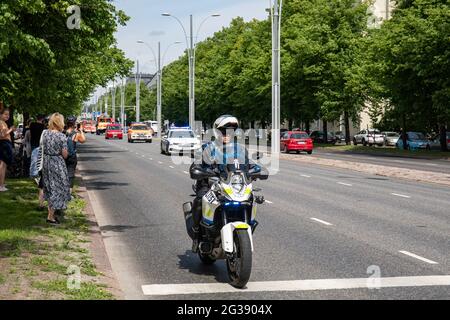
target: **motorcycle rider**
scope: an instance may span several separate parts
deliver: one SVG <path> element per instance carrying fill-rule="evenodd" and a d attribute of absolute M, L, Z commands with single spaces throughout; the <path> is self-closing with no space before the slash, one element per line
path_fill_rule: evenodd
<path fill-rule="evenodd" d="M 236 131 L 239 127 L 239 122 L 237 118 L 231 115 L 223 115 L 215 120 L 213 127 L 214 140 L 203 145 L 202 148 L 202 158 L 200 164 L 194 162 L 191 166 L 200 166 L 203 168 L 209 168 L 214 170 L 219 174 L 224 172 L 223 167 L 229 164 L 237 163 L 241 165 L 249 165 L 248 153 L 244 146 L 235 141 Z M 207 179 L 196 180 L 195 188 L 196 196 L 193 202 L 192 210 L 193 224 L 193 241 L 192 250 L 195 254 L 198 250 L 200 232 L 200 224 L 202 216 L 202 198 L 210 189 Z"/>

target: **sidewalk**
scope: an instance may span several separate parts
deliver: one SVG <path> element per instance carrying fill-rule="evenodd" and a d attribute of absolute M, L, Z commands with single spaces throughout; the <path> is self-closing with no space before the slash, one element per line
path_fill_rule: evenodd
<path fill-rule="evenodd" d="M 47 211 L 38 211 L 37 190 L 34 180 L 26 179 L 7 180 L 9 191 L 0 194 L 0 300 L 11 299 L 46 299 L 71 299 L 92 300 L 120 298 L 120 292 L 114 284 L 114 280 L 110 275 L 110 269 L 102 257 L 104 251 L 98 237 L 102 238 L 96 228 L 95 218 L 89 211 L 89 206 L 83 186 L 78 188 L 78 193 L 81 197 L 71 201 L 62 223 L 59 227 L 46 224 Z M 78 177 L 78 184 L 82 183 Z M 79 279 L 79 288 L 76 287 Z"/>

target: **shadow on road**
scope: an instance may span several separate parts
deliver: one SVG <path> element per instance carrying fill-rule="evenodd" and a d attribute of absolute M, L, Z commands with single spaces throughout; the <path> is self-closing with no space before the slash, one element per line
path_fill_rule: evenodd
<path fill-rule="evenodd" d="M 211 265 L 206 265 L 201 262 L 199 257 L 191 251 L 187 251 L 182 255 L 178 255 L 179 259 L 179 268 L 184 270 L 188 270 L 189 272 L 197 275 L 206 276 L 214 276 L 215 280 L 220 283 L 228 283 L 229 281 L 225 264 L 219 260 L 215 264 Z"/>
<path fill-rule="evenodd" d="M 78 148 L 77 153 L 86 154 L 101 154 L 118 153 L 124 153 L 128 151 L 116 150 L 105 150 L 103 149 L 99 150 L 98 148 L 94 150 L 95 149 L 90 150 L 86 150 L 84 147 L 83 149 L 79 149 Z"/>
<path fill-rule="evenodd" d="M 79 170 L 82 175 L 84 176 L 88 175 L 87 176 L 101 175 L 112 174 L 120 173 L 118 171 L 114 171 L 100 170 Z"/>
<path fill-rule="evenodd" d="M 100 181 L 88 180 L 86 182 L 88 190 L 107 190 L 117 186 L 129 186 L 129 183 L 125 183 L 106 181 Z"/>
<path fill-rule="evenodd" d="M 123 232 L 129 230 L 138 228 L 137 226 L 127 225 L 107 225 L 100 227 L 100 229 L 103 232 L 109 232 L 107 231 L 116 232 Z"/>

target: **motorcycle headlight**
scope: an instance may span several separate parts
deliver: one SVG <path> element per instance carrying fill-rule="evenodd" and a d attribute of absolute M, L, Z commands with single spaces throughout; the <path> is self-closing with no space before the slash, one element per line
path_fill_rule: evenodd
<path fill-rule="evenodd" d="M 231 179 L 231 186 L 234 192 L 237 193 L 241 193 L 244 187 L 244 181 L 242 176 L 240 175 L 234 175 Z"/>

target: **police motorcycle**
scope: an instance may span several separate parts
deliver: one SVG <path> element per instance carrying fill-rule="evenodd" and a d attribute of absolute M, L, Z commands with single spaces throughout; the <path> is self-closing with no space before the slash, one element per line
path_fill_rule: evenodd
<path fill-rule="evenodd" d="M 202 218 L 200 224 L 200 237 L 198 254 L 201 261 L 205 264 L 212 264 L 220 259 L 225 259 L 231 286 L 239 288 L 244 288 L 250 277 L 252 265 L 252 253 L 254 249 L 252 236 L 258 224 L 255 218 L 258 204 L 264 203 L 264 196 L 254 194 L 262 190 L 254 188 L 252 183 L 258 179 L 265 180 L 269 177 L 266 170 L 256 164 L 239 164 L 236 159 L 233 164 L 224 164 L 221 169 L 204 168 L 200 165 L 191 165 L 190 175 L 193 180 L 208 179 L 209 191 L 202 197 Z M 183 203 L 183 207 L 188 235 L 193 239 L 193 233 L 192 202 Z"/>

